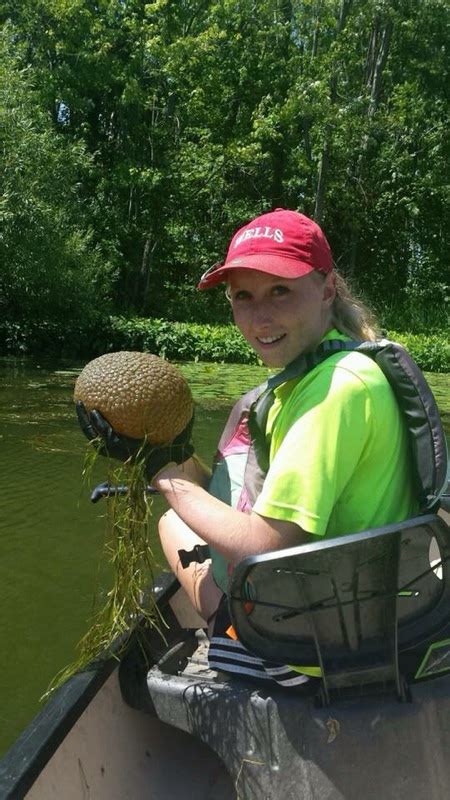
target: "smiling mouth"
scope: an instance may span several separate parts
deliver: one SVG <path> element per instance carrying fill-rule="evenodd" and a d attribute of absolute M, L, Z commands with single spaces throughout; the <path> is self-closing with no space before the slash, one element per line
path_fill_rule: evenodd
<path fill-rule="evenodd" d="M 284 338 L 285 338 L 286 334 L 283 334 L 279 336 L 269 337 L 256 337 L 258 342 L 263 345 L 271 345 L 280 341 Z"/>

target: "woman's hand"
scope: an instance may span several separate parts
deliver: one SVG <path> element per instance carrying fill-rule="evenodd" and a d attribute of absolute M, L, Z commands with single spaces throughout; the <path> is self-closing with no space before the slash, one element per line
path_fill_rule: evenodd
<path fill-rule="evenodd" d="M 182 464 L 194 454 L 194 448 L 191 442 L 191 438 L 194 419 L 193 415 L 184 430 L 169 444 L 160 446 L 153 446 L 145 439 L 135 439 L 116 432 L 102 414 L 96 410 L 88 411 L 80 400 L 76 405 L 77 416 L 82 431 L 88 440 L 91 441 L 100 454 L 125 462 L 136 460 L 144 460 L 146 473 L 150 483 L 155 475 L 169 464 Z"/>

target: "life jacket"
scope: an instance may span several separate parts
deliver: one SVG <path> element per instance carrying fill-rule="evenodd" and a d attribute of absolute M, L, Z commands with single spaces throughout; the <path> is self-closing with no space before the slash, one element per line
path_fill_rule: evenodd
<path fill-rule="evenodd" d="M 275 398 L 274 389 L 289 380 L 301 378 L 336 352 L 357 351 L 373 359 L 381 369 L 393 389 L 407 428 L 414 483 L 421 513 L 437 510 L 440 496 L 445 490 L 447 483 L 447 454 L 446 441 L 435 399 L 420 368 L 400 344 L 384 339 L 376 342 L 346 341 L 334 339 L 322 342 L 314 353 L 300 355 L 283 370 L 243 396 L 233 408 L 220 439 L 215 464 L 208 491 L 213 495 L 238 510 L 249 513 L 261 491 L 269 466 L 269 444 L 266 437 L 266 425 L 269 412 Z M 230 572 L 229 566 L 221 554 L 210 548 L 214 579 L 226 594 Z"/>

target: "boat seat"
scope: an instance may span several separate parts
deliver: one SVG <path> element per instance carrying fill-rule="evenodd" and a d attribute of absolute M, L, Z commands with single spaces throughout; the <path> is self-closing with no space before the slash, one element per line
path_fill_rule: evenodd
<path fill-rule="evenodd" d="M 449 529 L 443 519 L 432 514 L 399 524 L 245 559 L 234 571 L 229 594 L 230 614 L 241 642 L 261 657 L 287 663 L 320 664 L 322 671 L 321 691 L 306 697 L 274 685 L 270 690 L 231 676 L 225 678 L 207 666 L 207 640 L 202 632 L 187 631 L 146 674 L 142 709 L 158 716 L 162 721 L 198 737 L 219 755 L 233 779 L 238 797 L 247 800 L 286 800 L 305 796 L 313 800 L 355 798 L 442 798 L 442 785 L 450 783 L 450 740 L 446 734 L 450 701 L 450 631 Z M 424 680 L 444 674 L 441 681 Z"/>
<path fill-rule="evenodd" d="M 449 529 L 442 517 L 428 514 L 400 523 L 369 530 L 360 533 L 248 558 L 241 562 L 233 573 L 229 601 L 231 618 L 240 641 L 257 656 L 280 663 L 319 665 L 322 677 L 322 701 L 329 705 L 332 694 L 344 689 L 361 693 L 373 690 L 377 684 L 385 691 L 392 687 L 399 699 L 405 699 L 410 682 L 450 671 L 450 540 Z"/>

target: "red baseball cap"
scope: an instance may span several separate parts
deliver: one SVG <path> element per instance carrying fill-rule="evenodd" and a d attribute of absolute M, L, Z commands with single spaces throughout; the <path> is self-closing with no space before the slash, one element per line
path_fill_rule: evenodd
<path fill-rule="evenodd" d="M 313 220 L 298 212 L 280 208 L 258 217 L 238 230 L 232 238 L 225 261 L 214 265 L 203 274 L 197 288 L 208 289 L 226 280 L 231 269 L 252 269 L 290 279 L 301 277 L 315 270 L 327 274 L 334 268 L 330 247 L 320 227 Z"/>

